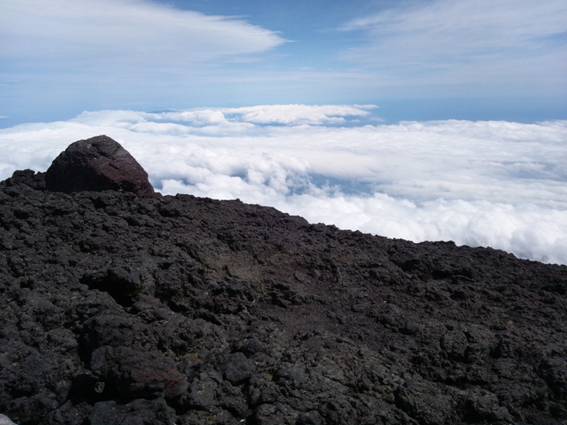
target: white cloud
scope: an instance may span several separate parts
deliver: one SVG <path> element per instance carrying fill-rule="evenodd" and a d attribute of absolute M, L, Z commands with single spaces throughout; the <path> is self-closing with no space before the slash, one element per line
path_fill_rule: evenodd
<path fill-rule="evenodd" d="M 567 129 L 567 121 L 533 123 L 451 121 L 429 122 L 407 122 L 394 125 L 377 124 L 372 119 L 370 106 L 343 106 L 265 105 L 260 107 L 195 109 L 189 111 L 154 113 L 127 111 L 105 111 L 85 113 L 70 121 L 21 125 L 0 131 L 0 179 L 9 176 L 14 170 L 27 167 L 39 170 L 46 169 L 54 157 L 72 141 L 100 134 L 107 134 L 124 144 L 149 172 L 152 182 L 164 193 L 183 192 L 223 199 L 239 198 L 246 202 L 268 205 L 302 216 L 313 222 L 333 223 L 341 227 L 414 240 L 453 240 L 460 244 L 487 245 L 511 251 L 523 257 L 567 264 Z M 348 126 L 336 126 L 344 120 Z"/>
<path fill-rule="evenodd" d="M 429 44 L 434 40 L 442 42 L 438 50 L 450 49 L 449 53 L 459 53 L 465 50 L 473 51 L 482 48 L 514 48 L 521 42 L 535 42 L 539 39 L 562 33 L 566 28 L 565 16 L 567 9 L 565 2 L 558 0 L 549 0 L 541 2 L 522 0 L 478 0 L 474 3 L 460 0 L 435 0 L 430 2 L 405 3 L 397 8 L 388 9 L 375 15 L 353 20 L 344 26 L 344 30 L 353 30 L 370 29 L 385 35 L 414 35 L 421 33 L 427 36 L 423 42 Z M 459 44 L 455 39 L 449 43 L 449 37 L 458 37 Z"/>
<path fill-rule="evenodd" d="M 283 43 L 284 39 L 274 32 L 248 23 L 240 19 L 206 15 L 191 11 L 181 10 L 144 0 L 50 0 L 48 6 L 44 0 L 3 0 L 0 22 L 0 58 L 13 60 L 20 64 L 30 61 L 43 64 L 50 73 L 54 67 L 65 67 L 69 70 L 88 70 L 87 66 L 96 66 L 98 70 L 110 67 L 114 72 L 118 66 L 127 65 L 132 69 L 142 65 L 156 70 L 165 71 L 173 65 L 181 67 L 215 59 L 255 54 L 267 51 Z M 141 67 L 138 72 L 145 71 Z M 178 68 L 187 72 L 186 68 Z"/>
<path fill-rule="evenodd" d="M 346 118 L 365 118 L 370 116 L 372 110 L 377 108 L 373 105 L 357 105 L 351 106 L 347 105 L 339 106 L 283 105 L 271 105 L 267 106 L 260 106 L 225 109 L 224 113 L 239 115 L 243 121 L 256 124 L 274 124 L 293 125 L 304 124 L 308 125 L 339 124 L 345 123 Z"/>
<path fill-rule="evenodd" d="M 554 90 L 567 88 L 567 51 L 565 40 L 567 29 L 567 3 L 563 0 L 550 0 L 535 2 L 531 0 L 434 0 L 425 2 L 404 2 L 371 16 L 367 16 L 347 22 L 341 29 L 345 31 L 362 31 L 367 37 L 365 44 L 350 49 L 346 57 L 380 69 L 382 77 L 408 84 L 434 84 L 454 86 L 461 84 L 479 83 L 481 88 L 514 87 L 515 92 L 545 88 Z"/>
<path fill-rule="evenodd" d="M 262 105 L 246 107 L 228 108 L 201 108 L 183 111 L 152 113 L 145 113 L 129 111 L 108 111 L 84 112 L 73 121 L 88 123 L 108 123 L 125 126 L 135 130 L 165 132 L 171 132 L 194 133 L 198 127 L 201 133 L 209 131 L 218 135 L 220 130 L 227 131 L 247 131 L 258 125 L 284 125 L 289 126 L 312 125 L 337 125 L 364 119 L 368 120 L 377 106 L 372 105 Z"/>

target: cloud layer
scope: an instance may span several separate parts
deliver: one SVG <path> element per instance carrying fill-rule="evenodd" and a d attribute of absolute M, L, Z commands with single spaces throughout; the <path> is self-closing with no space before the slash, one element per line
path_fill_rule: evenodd
<path fill-rule="evenodd" d="M 70 121 L 28 124 L 0 130 L 0 178 L 8 177 L 14 170 L 23 168 L 46 169 L 54 157 L 72 141 L 100 134 L 106 134 L 120 141 L 146 168 L 154 185 L 164 193 L 189 193 L 223 199 L 238 198 L 246 202 L 275 206 L 284 211 L 301 215 L 313 222 L 333 223 L 340 227 L 413 240 L 453 240 L 459 244 L 499 247 L 522 257 L 567 264 L 567 152 L 567 121 L 534 123 L 450 121 L 430 122 L 404 122 L 394 125 L 379 124 L 371 105 L 317 106 L 295 105 L 272 105 L 240 108 L 207 108 L 173 112 L 151 113 L 128 111 L 87 112 Z"/>

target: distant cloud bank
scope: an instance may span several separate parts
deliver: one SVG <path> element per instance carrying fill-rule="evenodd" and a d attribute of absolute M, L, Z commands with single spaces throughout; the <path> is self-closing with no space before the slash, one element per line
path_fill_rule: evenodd
<path fill-rule="evenodd" d="M 165 194 L 186 193 L 222 199 L 239 198 L 246 202 L 273 206 L 287 212 L 302 215 L 312 222 L 324 222 L 346 228 L 417 241 L 432 240 L 453 240 L 459 244 L 500 248 L 525 258 L 567 264 L 567 121 L 542 122 L 532 124 L 484 121 L 405 122 L 394 125 L 382 125 L 377 119 L 372 105 L 313 106 L 303 105 L 267 105 L 241 108 L 206 108 L 169 112 L 104 111 L 86 112 L 69 121 L 27 124 L 0 130 L 0 178 L 5 178 L 18 168 L 46 169 L 56 155 L 72 141 L 100 134 L 106 134 L 120 141 L 146 168 L 154 185 Z"/>

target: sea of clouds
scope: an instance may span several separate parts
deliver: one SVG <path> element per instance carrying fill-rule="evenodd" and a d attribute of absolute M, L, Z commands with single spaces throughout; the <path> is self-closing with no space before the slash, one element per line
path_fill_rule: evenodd
<path fill-rule="evenodd" d="M 26 124 L 0 130 L 0 179 L 8 178 L 15 169 L 45 170 L 58 153 L 73 141 L 105 133 L 122 143 L 146 169 L 154 186 L 164 194 L 187 193 L 221 199 L 240 199 L 245 202 L 273 206 L 283 211 L 303 216 L 311 222 L 321 222 L 386 236 L 414 240 L 452 240 L 459 244 L 500 248 L 522 257 L 567 265 L 567 121 L 530 123 L 454 121 L 382 123 L 376 118 L 376 107 L 370 105 L 319 106 L 294 105 L 272 105 L 236 108 L 207 108 L 170 112 L 102 111 L 84 113 L 68 121 Z"/>

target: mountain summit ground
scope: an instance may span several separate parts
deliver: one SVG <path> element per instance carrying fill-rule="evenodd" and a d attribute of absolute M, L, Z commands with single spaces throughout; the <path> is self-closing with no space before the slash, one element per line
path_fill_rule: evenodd
<path fill-rule="evenodd" d="M 186 196 L 151 196 L 145 184 L 140 192 L 102 185 L 55 191 L 44 174 L 27 170 L 0 184 L 0 393 L 0 412 L 19 425 L 197 425 L 206 424 L 291 425 L 402 425 L 497 424 L 566 425 L 567 421 L 567 267 L 521 260 L 495 249 L 458 247 L 451 243 L 411 243 L 314 224 L 265 207 Z M 65 163 L 57 174 L 66 175 Z"/>

